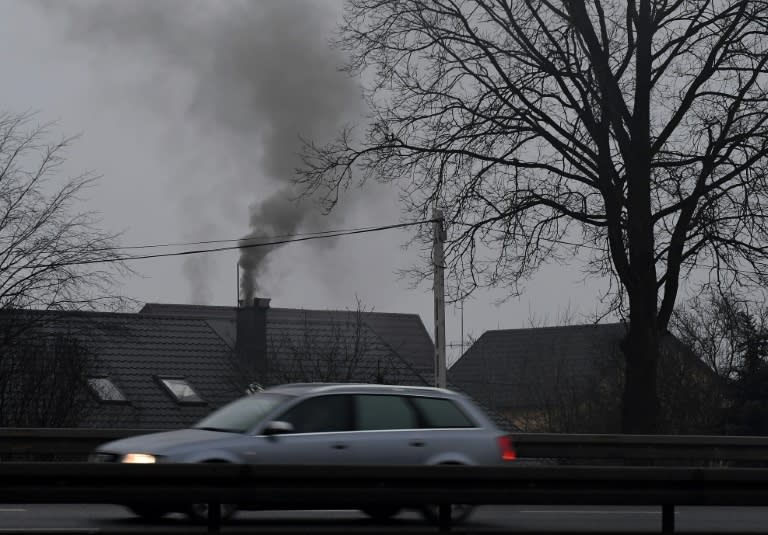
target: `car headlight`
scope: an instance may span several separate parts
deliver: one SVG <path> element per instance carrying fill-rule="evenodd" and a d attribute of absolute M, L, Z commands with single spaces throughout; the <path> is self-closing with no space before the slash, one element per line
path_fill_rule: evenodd
<path fill-rule="evenodd" d="M 154 455 L 142 453 L 128 453 L 123 456 L 120 463 L 139 464 L 151 464 L 156 463 L 157 459 Z"/>

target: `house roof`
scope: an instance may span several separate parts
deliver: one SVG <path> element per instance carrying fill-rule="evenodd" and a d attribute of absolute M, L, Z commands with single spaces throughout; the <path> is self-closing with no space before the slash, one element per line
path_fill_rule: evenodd
<path fill-rule="evenodd" d="M 511 408 L 520 409 L 534 408 L 542 406 L 542 398 L 558 388 L 579 388 L 585 386 L 602 372 L 610 357 L 617 354 L 619 344 L 625 333 L 625 325 L 619 323 L 607 324 L 551 327 L 486 331 L 448 371 L 448 379 L 469 394 L 492 408 L 501 409 Z"/>
<path fill-rule="evenodd" d="M 366 359 L 360 363 L 360 369 L 354 380 L 371 380 L 383 365 L 393 373 L 392 381 L 404 384 L 427 385 L 432 383 L 434 346 L 420 317 L 416 314 L 371 312 L 362 312 L 358 322 L 356 310 L 322 310 L 283 308 L 267 308 L 266 313 L 267 337 L 271 342 L 270 347 L 279 351 L 279 361 L 287 363 L 292 359 L 296 365 L 301 357 L 296 350 L 308 330 L 320 348 L 333 346 L 334 338 L 344 337 L 348 339 L 353 336 L 358 324 L 362 327 L 360 337 L 362 343 L 367 344 Z M 236 307 L 149 303 L 140 310 L 141 314 L 168 315 L 202 318 L 234 349 L 236 338 Z"/>
<path fill-rule="evenodd" d="M 94 357 L 94 376 L 108 377 L 129 403 L 100 403 L 81 425 L 91 427 L 172 428 L 189 425 L 223 404 L 243 394 L 233 354 L 236 341 L 237 307 L 149 304 L 138 313 L 8 311 L 0 315 L 3 324 L 23 326 L 33 321 L 36 334 L 68 334 L 84 342 Z M 358 322 L 355 311 L 328 311 L 270 308 L 266 315 L 269 358 L 285 369 L 306 369 L 325 352 L 333 363 L 350 348 L 339 347 L 340 341 L 355 339 L 364 348 L 359 359 L 349 366 L 353 373 L 345 380 L 359 382 L 384 382 L 407 385 L 425 386 L 431 383 L 432 343 L 419 317 L 412 314 L 362 313 Z M 184 379 L 202 399 L 202 403 L 180 403 L 161 382 L 163 378 Z"/>
<path fill-rule="evenodd" d="M 158 429 L 182 427 L 192 424 L 216 408 L 242 395 L 242 389 L 233 378 L 233 357 L 236 339 L 237 308 L 166 304 L 148 304 L 138 313 L 8 311 L 0 313 L 0 321 L 8 323 L 34 315 L 35 333 L 66 334 L 85 342 L 94 357 L 94 376 L 109 378 L 127 399 L 127 403 L 100 403 L 81 425 L 85 427 L 112 427 Z M 401 385 L 430 386 L 433 380 L 434 346 L 418 315 L 390 313 L 345 311 L 269 308 L 266 312 L 267 337 L 273 342 L 267 348 L 274 353 L 271 358 L 287 367 L 306 366 L 314 357 L 300 350 L 308 341 L 315 353 L 333 348 L 338 339 L 354 338 L 359 328 L 358 342 L 367 347 L 347 381 L 352 382 L 382 382 Z M 163 378 L 185 379 L 202 399 L 202 403 L 179 403 L 159 380 Z M 488 410 L 501 429 L 514 429 L 508 421 Z"/>
<path fill-rule="evenodd" d="M 102 403 L 81 425 L 88 427 L 171 428 L 186 426 L 198 420 L 214 409 L 242 395 L 233 380 L 232 356 L 236 338 L 236 308 L 148 304 L 138 313 L 64 312 L 34 312 L 37 332 L 68 334 L 84 340 L 95 358 L 94 375 L 108 377 L 124 395 L 129 403 Z M 383 367 L 389 374 L 384 376 L 389 382 L 418 385 L 429 384 L 420 367 L 431 355 L 431 342 L 418 316 L 407 314 L 376 314 L 375 318 L 365 317 L 389 336 L 388 340 L 381 339 L 366 322 L 360 339 L 371 347 L 358 366 L 353 380 L 373 381 L 373 374 Z M 302 329 L 310 326 L 318 346 L 327 346 L 337 334 L 347 336 L 352 328 L 349 315 L 354 313 L 339 311 L 307 311 L 292 309 L 269 309 L 267 334 L 278 340 L 296 339 L 304 336 Z M 184 379 L 202 399 L 203 403 L 179 403 L 161 382 L 162 378 Z M 277 359 L 288 360 L 291 352 L 284 348 Z M 32 311 L 14 311 L 10 314 L 32 314 Z M 398 329 L 402 329 L 402 341 L 398 337 Z M 407 359 L 415 356 L 413 364 Z"/>
<path fill-rule="evenodd" d="M 80 424 L 85 427 L 168 428 L 180 427 L 193 423 L 216 408 L 240 395 L 221 381 L 230 373 L 230 348 L 208 325 L 206 321 L 198 318 L 124 313 L 77 312 L 39 313 L 43 320 L 38 322 L 37 332 L 67 334 L 84 341 L 94 357 L 94 376 L 107 376 L 122 392 L 128 400 L 126 404 L 103 403 Z M 202 403 L 180 404 L 160 382 L 159 378 L 176 378 L 186 380 L 202 399 Z M 53 319 L 46 322 L 45 315 Z"/>
<path fill-rule="evenodd" d="M 420 317 L 415 314 L 371 312 L 365 312 L 360 316 L 363 329 L 360 336 L 361 343 L 369 345 L 364 358 L 350 379 L 354 381 L 372 381 L 379 372 L 384 372 L 383 380 L 389 383 L 418 386 L 432 385 L 434 376 L 434 346 Z M 318 310 L 283 308 L 270 308 L 266 310 L 267 326 L 267 335 L 272 341 L 271 348 L 278 351 L 277 360 L 295 368 L 303 359 L 293 349 L 301 346 L 301 340 L 309 330 L 309 338 L 320 347 L 331 347 L 336 336 L 351 337 L 357 324 L 356 311 Z M 174 304 L 148 303 L 142 308 L 141 313 L 203 318 L 234 350 L 236 337 L 236 307 L 226 307 Z M 449 388 L 459 391 L 475 399 L 501 429 L 510 431 L 519 430 L 513 423 L 464 389 L 449 383 Z"/>

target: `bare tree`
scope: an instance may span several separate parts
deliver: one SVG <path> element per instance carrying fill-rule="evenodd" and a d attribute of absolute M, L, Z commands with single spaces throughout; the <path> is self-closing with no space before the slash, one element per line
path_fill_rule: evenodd
<path fill-rule="evenodd" d="M 548 315 L 541 316 L 536 314 L 534 310 L 529 307 L 529 312 L 527 322 L 528 328 L 538 328 L 550 326 L 563 326 L 576 325 L 582 323 L 588 323 L 583 315 L 579 314 L 577 310 L 569 302 L 566 307 L 558 310 L 555 319 L 552 321 Z"/>
<path fill-rule="evenodd" d="M 682 341 L 692 348 L 715 373 L 724 380 L 733 379 L 739 366 L 739 346 L 741 342 L 741 335 L 739 327 L 739 315 L 745 311 L 749 314 L 749 305 L 744 299 L 731 292 L 708 291 L 691 299 L 675 310 L 669 326 Z M 758 308 L 758 314 L 763 315 L 768 311 Z"/>
<path fill-rule="evenodd" d="M 768 311 L 762 299 L 753 295 L 746 297 L 730 292 L 720 292 L 712 291 L 692 299 L 675 312 L 671 323 L 673 328 L 685 342 L 702 354 L 707 364 L 719 378 L 718 407 L 714 413 L 721 417 L 721 430 L 729 434 L 767 434 L 768 426 L 765 422 L 768 412 Z"/>
<path fill-rule="evenodd" d="M 11 345 L 5 347 L 0 363 L 0 427 L 77 427 L 95 406 L 95 400 L 88 384 L 88 378 L 95 368 L 94 356 L 78 338 L 59 333 L 37 334 L 28 333 L 23 336 L 16 337 Z"/>
<path fill-rule="evenodd" d="M 78 210 L 77 204 L 97 177 L 91 173 L 68 177 L 63 174 L 64 153 L 73 139 L 67 138 L 48 142 L 50 125 L 36 125 L 32 115 L 1 114 L 0 119 L 0 313 L 0 425 L 73 425 L 83 414 L 90 399 L 87 394 L 86 373 L 92 363 L 86 345 L 74 337 L 69 337 L 44 329 L 59 320 L 56 311 L 94 309 L 121 309 L 129 302 L 115 293 L 118 277 L 131 271 L 120 262 L 114 235 L 99 231 L 97 213 Z"/>
<path fill-rule="evenodd" d="M 115 247 L 115 235 L 98 230 L 99 221 L 95 212 L 78 210 L 76 205 L 98 177 L 87 173 L 72 177 L 61 177 L 64 154 L 73 138 L 64 138 L 54 142 L 47 141 L 50 125 L 35 125 L 30 115 L 0 115 L 0 309 L 31 309 L 54 310 L 108 308 L 113 309 L 124 305 L 125 300 L 116 295 L 114 290 L 118 277 L 127 271 L 126 265 L 116 261 L 119 255 Z"/>
<path fill-rule="evenodd" d="M 625 370 L 622 425 L 625 432 L 654 432 L 660 422 L 657 377 L 660 337 L 667 331 L 681 282 L 696 266 L 710 268 L 711 282 L 730 285 L 765 280 L 768 231 L 766 224 L 768 129 L 766 82 L 768 6 L 764 0 L 629 0 L 620 3 L 597 0 L 349 0 L 339 42 L 350 54 L 349 71 L 364 74 L 371 111 L 371 125 L 361 139 L 351 130 L 343 131 L 336 142 L 322 147 L 308 143 L 300 178 L 310 191 L 324 190 L 329 209 L 337 202 L 340 191 L 358 180 L 403 181 L 407 213 L 415 219 L 428 219 L 435 204 L 444 210 L 450 227 L 446 254 L 459 297 L 482 285 L 505 285 L 511 293 L 544 262 L 587 256 L 586 272 L 613 278 L 610 304 L 623 314 L 627 310 L 631 324 L 623 347 Z"/>
<path fill-rule="evenodd" d="M 267 371 L 271 383 L 306 382 L 349 382 L 396 383 L 402 379 L 395 365 L 396 356 L 365 324 L 362 310 L 343 313 L 345 317 L 329 317 L 321 325 L 305 316 L 301 332 L 296 337 L 286 333 L 269 339 Z"/>

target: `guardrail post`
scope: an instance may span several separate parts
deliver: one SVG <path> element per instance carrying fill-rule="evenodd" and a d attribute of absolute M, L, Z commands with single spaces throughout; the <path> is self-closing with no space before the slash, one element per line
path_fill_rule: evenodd
<path fill-rule="evenodd" d="M 208 533 L 219 533 L 221 525 L 221 504 L 216 500 L 211 500 L 208 504 Z"/>
<path fill-rule="evenodd" d="M 674 505 L 670 504 L 663 504 L 662 507 L 662 533 L 673 533 L 675 529 L 675 518 Z"/>
<path fill-rule="evenodd" d="M 443 504 L 445 503 L 439 505 L 438 516 L 439 514 L 439 519 L 438 523 L 440 532 L 446 532 L 450 531 L 451 525 L 451 516 L 452 508 L 450 504 Z"/>

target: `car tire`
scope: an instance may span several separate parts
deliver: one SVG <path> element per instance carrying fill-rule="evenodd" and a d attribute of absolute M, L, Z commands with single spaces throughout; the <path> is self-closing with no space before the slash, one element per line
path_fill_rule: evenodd
<path fill-rule="evenodd" d="M 130 505 L 126 506 L 133 514 L 145 520 L 154 521 L 158 520 L 170 512 L 168 510 L 154 506 L 141 504 L 143 505 Z"/>
<path fill-rule="evenodd" d="M 402 508 L 398 506 L 374 506 L 372 507 L 368 507 L 361 509 L 363 513 L 370 517 L 372 519 L 378 522 L 383 522 L 388 520 L 397 515 Z"/>
<path fill-rule="evenodd" d="M 475 508 L 473 505 L 465 504 L 452 504 L 450 520 L 451 525 L 457 525 L 466 521 L 472 514 Z M 421 512 L 424 518 L 431 524 L 438 525 L 440 521 L 439 506 L 433 505 L 426 505 L 421 508 Z"/>
<path fill-rule="evenodd" d="M 186 515 L 196 524 L 207 524 L 208 520 L 208 504 L 204 503 L 190 504 L 185 511 Z M 220 517 L 222 522 L 232 518 L 237 511 L 237 506 L 233 504 L 220 504 Z"/>
<path fill-rule="evenodd" d="M 192 522 L 200 524 L 208 524 L 208 503 L 198 503 L 187 506 L 184 512 Z M 232 518 L 238 510 L 237 505 L 233 504 L 220 504 L 219 508 L 220 512 L 220 518 L 222 522 Z M 228 461 L 214 460 L 209 461 L 203 461 L 206 463 L 225 463 Z"/>
<path fill-rule="evenodd" d="M 466 521 L 471 515 L 475 508 L 473 505 L 465 504 L 451 504 L 450 519 L 450 525 L 457 525 Z M 440 509 L 438 505 L 426 505 L 421 507 L 422 516 L 430 523 L 436 525 L 440 524 Z M 447 462 L 440 465 L 460 465 L 463 463 Z"/>

